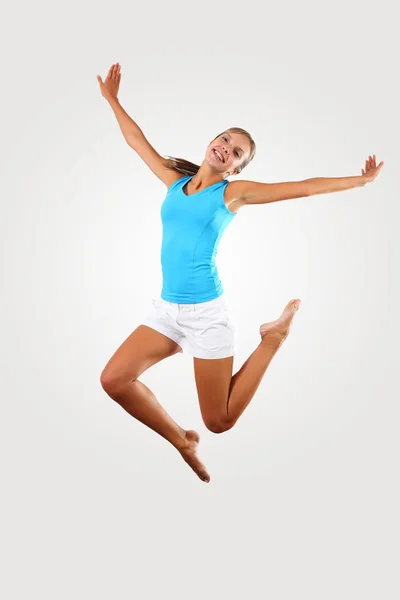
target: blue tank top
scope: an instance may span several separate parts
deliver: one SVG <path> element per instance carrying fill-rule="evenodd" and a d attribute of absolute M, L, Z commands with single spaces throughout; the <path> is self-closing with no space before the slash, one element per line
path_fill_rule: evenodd
<path fill-rule="evenodd" d="M 163 280 L 161 298 L 169 302 L 186 304 L 205 302 L 219 297 L 224 291 L 218 275 L 215 259 L 223 232 L 236 215 L 227 208 L 224 202 L 224 192 L 229 181 L 218 182 L 194 194 L 186 195 L 182 189 L 193 176 L 184 176 L 173 183 L 168 190 L 166 197 L 161 206 L 162 234 L 161 263 Z"/>

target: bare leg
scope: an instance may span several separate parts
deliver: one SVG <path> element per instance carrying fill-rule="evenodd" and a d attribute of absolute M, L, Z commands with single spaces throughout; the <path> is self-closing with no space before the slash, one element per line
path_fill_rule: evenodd
<path fill-rule="evenodd" d="M 256 392 L 269 365 L 272 359 L 288 335 L 293 318 L 300 305 L 300 300 L 293 300 L 288 303 L 279 319 L 273 322 L 264 324 L 260 327 L 261 341 L 259 345 L 242 366 L 240 370 L 231 379 L 229 396 L 227 404 L 227 422 L 231 426 L 235 423 L 248 405 Z"/>
<path fill-rule="evenodd" d="M 280 318 L 273 322 L 263 324 L 260 328 L 261 341 L 255 350 L 246 361 L 238 372 L 232 376 L 233 357 L 209 360 L 194 358 L 195 376 L 202 417 L 207 428 L 216 433 L 221 433 L 233 427 L 254 396 L 272 359 L 288 334 L 293 317 L 299 306 L 301 300 L 292 300 L 286 306 Z"/>
<path fill-rule="evenodd" d="M 168 441 L 179 451 L 183 458 L 203 481 L 209 482 L 210 478 L 205 467 L 198 458 L 196 452 L 199 439 L 197 432 L 191 430 L 187 431 L 183 429 L 173 420 L 159 403 L 152 392 L 145 384 L 138 380 L 132 381 L 123 385 L 118 386 L 103 380 L 102 385 L 107 394 L 119 404 L 132 416 L 156 432 Z"/>

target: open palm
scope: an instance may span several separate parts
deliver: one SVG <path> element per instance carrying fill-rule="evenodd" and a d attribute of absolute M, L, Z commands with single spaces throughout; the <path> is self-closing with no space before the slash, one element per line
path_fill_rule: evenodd
<path fill-rule="evenodd" d="M 372 182 L 376 178 L 379 173 L 381 168 L 385 164 L 382 160 L 377 167 L 376 162 L 376 156 L 369 156 L 365 163 L 365 169 L 362 169 L 362 175 L 366 180 L 366 182 Z"/>
<path fill-rule="evenodd" d="M 117 98 L 121 77 L 121 67 L 119 63 L 116 63 L 111 66 L 104 83 L 99 75 L 97 75 L 97 79 L 99 83 L 101 92 L 103 96 L 107 99 L 113 98 Z"/>

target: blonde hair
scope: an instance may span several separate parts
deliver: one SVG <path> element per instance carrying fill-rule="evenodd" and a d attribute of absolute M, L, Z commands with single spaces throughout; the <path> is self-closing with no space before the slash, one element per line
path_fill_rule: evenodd
<path fill-rule="evenodd" d="M 185 159 L 168 156 L 164 164 L 168 168 L 179 172 L 186 176 L 191 176 L 196 174 L 200 168 L 200 166 Z M 244 129 L 237 127 L 232 127 L 219 134 L 213 141 L 225 133 L 225 132 L 230 133 L 230 132 L 243 134 L 247 137 L 250 143 L 250 151 L 249 156 L 245 159 L 237 170 L 240 173 L 254 158 L 256 150 L 256 145 L 250 134 Z"/>

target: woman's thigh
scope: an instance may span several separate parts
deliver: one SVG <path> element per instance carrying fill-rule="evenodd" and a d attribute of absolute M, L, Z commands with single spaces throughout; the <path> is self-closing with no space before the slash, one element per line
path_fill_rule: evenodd
<path fill-rule="evenodd" d="M 163 334 L 145 325 L 140 325 L 133 332 L 121 345 L 112 356 L 103 370 L 101 377 L 101 382 L 103 387 L 118 387 L 128 382 L 136 380 L 143 372 L 158 362 L 175 354 L 181 352 L 181 347 L 175 342 Z"/>
<path fill-rule="evenodd" d="M 218 359 L 208 359 L 194 358 L 194 372 L 201 413 L 204 422 L 207 427 L 212 430 L 217 429 L 227 416 L 227 407 L 230 391 L 232 377 L 234 357 Z"/>

